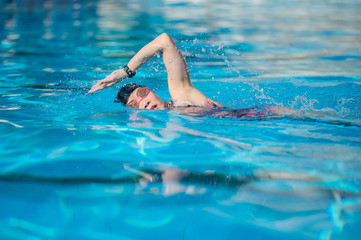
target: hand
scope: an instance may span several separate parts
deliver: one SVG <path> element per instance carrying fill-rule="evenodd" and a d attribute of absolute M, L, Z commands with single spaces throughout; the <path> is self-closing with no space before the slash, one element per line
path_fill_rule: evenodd
<path fill-rule="evenodd" d="M 104 79 L 100 81 L 94 85 L 92 87 L 88 92 L 89 93 L 95 92 L 111 86 L 112 86 L 118 82 L 120 81 L 118 80 L 110 80 Z"/>
<path fill-rule="evenodd" d="M 120 81 L 126 78 L 127 75 L 123 73 L 125 71 L 121 70 L 116 70 L 107 77 L 94 85 L 92 87 L 88 92 L 89 93 L 95 92 L 103 89 L 114 85 Z"/>

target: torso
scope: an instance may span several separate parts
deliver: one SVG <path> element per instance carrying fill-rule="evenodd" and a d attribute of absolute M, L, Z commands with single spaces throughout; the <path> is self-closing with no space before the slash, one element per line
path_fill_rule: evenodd
<path fill-rule="evenodd" d="M 254 120 L 273 119 L 280 117 L 272 111 L 268 109 L 262 109 L 257 107 L 237 109 L 231 109 L 227 108 L 215 103 L 208 104 L 205 106 L 197 106 L 191 105 L 177 106 L 173 106 L 173 103 L 168 101 L 170 108 L 167 109 L 186 115 L 198 117 L 206 116 L 210 116 L 219 118 L 230 117 L 235 117 L 241 119 Z"/>

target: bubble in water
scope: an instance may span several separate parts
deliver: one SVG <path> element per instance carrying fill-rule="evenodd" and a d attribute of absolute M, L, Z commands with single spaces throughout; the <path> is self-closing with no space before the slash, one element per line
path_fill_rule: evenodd
<path fill-rule="evenodd" d="M 307 110 L 314 110 L 315 108 L 315 104 L 319 103 L 318 100 L 314 99 L 307 99 L 307 97 L 305 96 L 297 96 L 293 99 L 295 100 L 291 102 L 290 107 L 290 108 L 294 109 Z"/>

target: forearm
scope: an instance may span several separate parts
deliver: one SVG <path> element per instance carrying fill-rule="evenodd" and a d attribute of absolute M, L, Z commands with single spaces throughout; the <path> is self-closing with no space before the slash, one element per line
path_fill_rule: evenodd
<path fill-rule="evenodd" d="M 166 34 L 162 34 L 145 46 L 130 60 L 128 64 L 127 64 L 130 70 L 135 71 L 143 64 L 150 59 L 156 54 L 158 53 L 158 54 L 162 53 L 166 45 L 165 38 Z M 107 76 L 104 80 L 114 81 L 118 82 L 128 77 L 127 73 L 122 69 L 117 69 Z"/>

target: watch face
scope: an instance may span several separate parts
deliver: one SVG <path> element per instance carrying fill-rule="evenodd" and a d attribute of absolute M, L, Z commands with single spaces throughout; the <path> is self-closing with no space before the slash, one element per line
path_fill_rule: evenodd
<path fill-rule="evenodd" d="M 126 64 L 123 68 L 127 74 L 129 78 L 132 78 L 136 73 L 136 71 L 132 72 L 134 71 L 130 70 L 128 66 Z"/>

